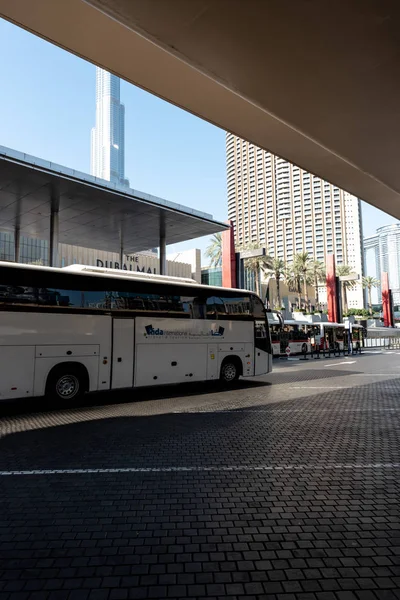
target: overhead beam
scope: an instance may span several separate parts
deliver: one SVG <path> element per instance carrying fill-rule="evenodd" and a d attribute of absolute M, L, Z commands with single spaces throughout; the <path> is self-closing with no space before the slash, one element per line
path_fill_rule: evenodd
<path fill-rule="evenodd" d="M 397 0 L 349 0 L 333 3 L 293 0 L 279 2 L 251 0 L 184 0 L 89 0 L 35 0 L 34 11 L 31 0 L 0 0 L 0 13 L 3 17 L 153 93 L 330 181 L 400 219 L 400 177 L 397 166 L 397 152 L 400 129 L 397 112 L 400 101 L 400 84 L 398 80 L 399 48 L 396 33 L 399 29 Z"/>

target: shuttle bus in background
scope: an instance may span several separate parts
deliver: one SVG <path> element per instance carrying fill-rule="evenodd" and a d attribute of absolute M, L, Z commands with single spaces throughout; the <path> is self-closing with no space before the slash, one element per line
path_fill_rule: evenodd
<path fill-rule="evenodd" d="M 348 347 L 348 331 L 343 323 L 317 322 L 312 322 L 304 320 L 287 320 L 283 321 L 281 317 L 273 313 L 268 313 L 268 320 L 271 333 L 271 339 L 274 356 L 284 355 L 289 347 L 290 353 L 294 354 L 310 352 L 312 346 L 321 350 L 342 350 Z M 365 330 L 361 325 L 352 325 L 351 341 L 353 350 L 357 350 L 364 346 Z"/>
<path fill-rule="evenodd" d="M 242 376 L 247 377 L 267 374 L 272 368 L 271 343 L 264 304 L 253 292 L 200 285 L 190 279 L 186 279 L 76 265 L 60 269 L 0 262 L 0 399 L 25 398 L 45 395 L 55 399 L 72 400 L 87 392 L 205 380 L 221 380 L 228 385 Z"/>

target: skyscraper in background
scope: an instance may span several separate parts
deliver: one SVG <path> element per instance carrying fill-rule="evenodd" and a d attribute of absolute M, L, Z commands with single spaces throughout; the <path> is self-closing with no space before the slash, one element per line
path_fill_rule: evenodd
<path fill-rule="evenodd" d="M 96 123 L 91 132 L 91 174 L 95 176 L 123 186 L 129 186 L 129 182 L 125 177 L 125 107 L 120 101 L 120 79 L 101 68 L 96 67 Z"/>
<path fill-rule="evenodd" d="M 324 262 L 328 254 L 335 254 L 337 265 L 348 264 L 361 277 L 363 272 L 362 249 L 362 225 L 359 199 L 339 188 L 266 151 L 227 132 L 226 143 L 227 171 L 228 218 L 234 222 L 235 241 L 238 246 L 254 243 L 265 246 L 270 255 L 291 263 L 296 253 L 308 252 L 312 258 Z M 363 307 L 363 294 L 361 284 L 357 284 L 354 290 L 348 291 L 348 307 Z"/>
<path fill-rule="evenodd" d="M 394 305 L 400 305 L 400 222 L 378 228 L 375 235 L 364 239 L 365 265 L 366 274 L 381 280 L 382 272 L 387 272 L 389 277 L 389 285 L 392 290 Z M 373 303 L 381 303 L 381 286 L 372 289 L 372 299 Z"/>

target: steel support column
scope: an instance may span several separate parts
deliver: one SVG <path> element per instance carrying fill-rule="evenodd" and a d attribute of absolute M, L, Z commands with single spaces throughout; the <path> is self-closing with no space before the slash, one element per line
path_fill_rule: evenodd
<path fill-rule="evenodd" d="M 166 249 L 166 245 L 165 224 L 164 217 L 165 216 L 161 215 L 160 219 L 160 237 L 159 248 L 160 256 L 159 260 L 160 264 L 160 275 L 167 275 L 167 270 Z"/>
<path fill-rule="evenodd" d="M 120 246 L 119 247 L 119 267 L 122 271 L 123 268 L 124 260 L 124 229 L 125 229 L 123 220 L 122 222 L 121 220 L 119 235 Z"/>
<path fill-rule="evenodd" d="M 15 252 L 14 261 L 19 263 L 20 259 L 20 228 L 16 227 L 14 231 L 14 254 Z"/>
<path fill-rule="evenodd" d="M 51 204 L 50 225 L 49 255 L 49 266 L 54 267 L 59 267 L 58 247 L 59 249 L 59 197 L 58 190 L 52 190 Z"/>

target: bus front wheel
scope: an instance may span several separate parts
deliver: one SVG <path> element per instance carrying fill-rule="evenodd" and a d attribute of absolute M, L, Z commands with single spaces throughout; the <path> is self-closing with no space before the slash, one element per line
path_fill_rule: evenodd
<path fill-rule="evenodd" d="M 88 383 L 87 372 L 85 368 L 78 364 L 71 363 L 67 363 L 53 368 L 48 377 L 46 387 L 46 398 L 56 400 L 70 401 L 79 399 L 88 389 Z"/>
<path fill-rule="evenodd" d="M 238 360 L 233 357 L 231 357 L 224 359 L 224 360 L 221 366 L 220 379 L 222 383 L 226 384 L 230 384 L 238 380 L 241 373 L 240 365 Z"/>

